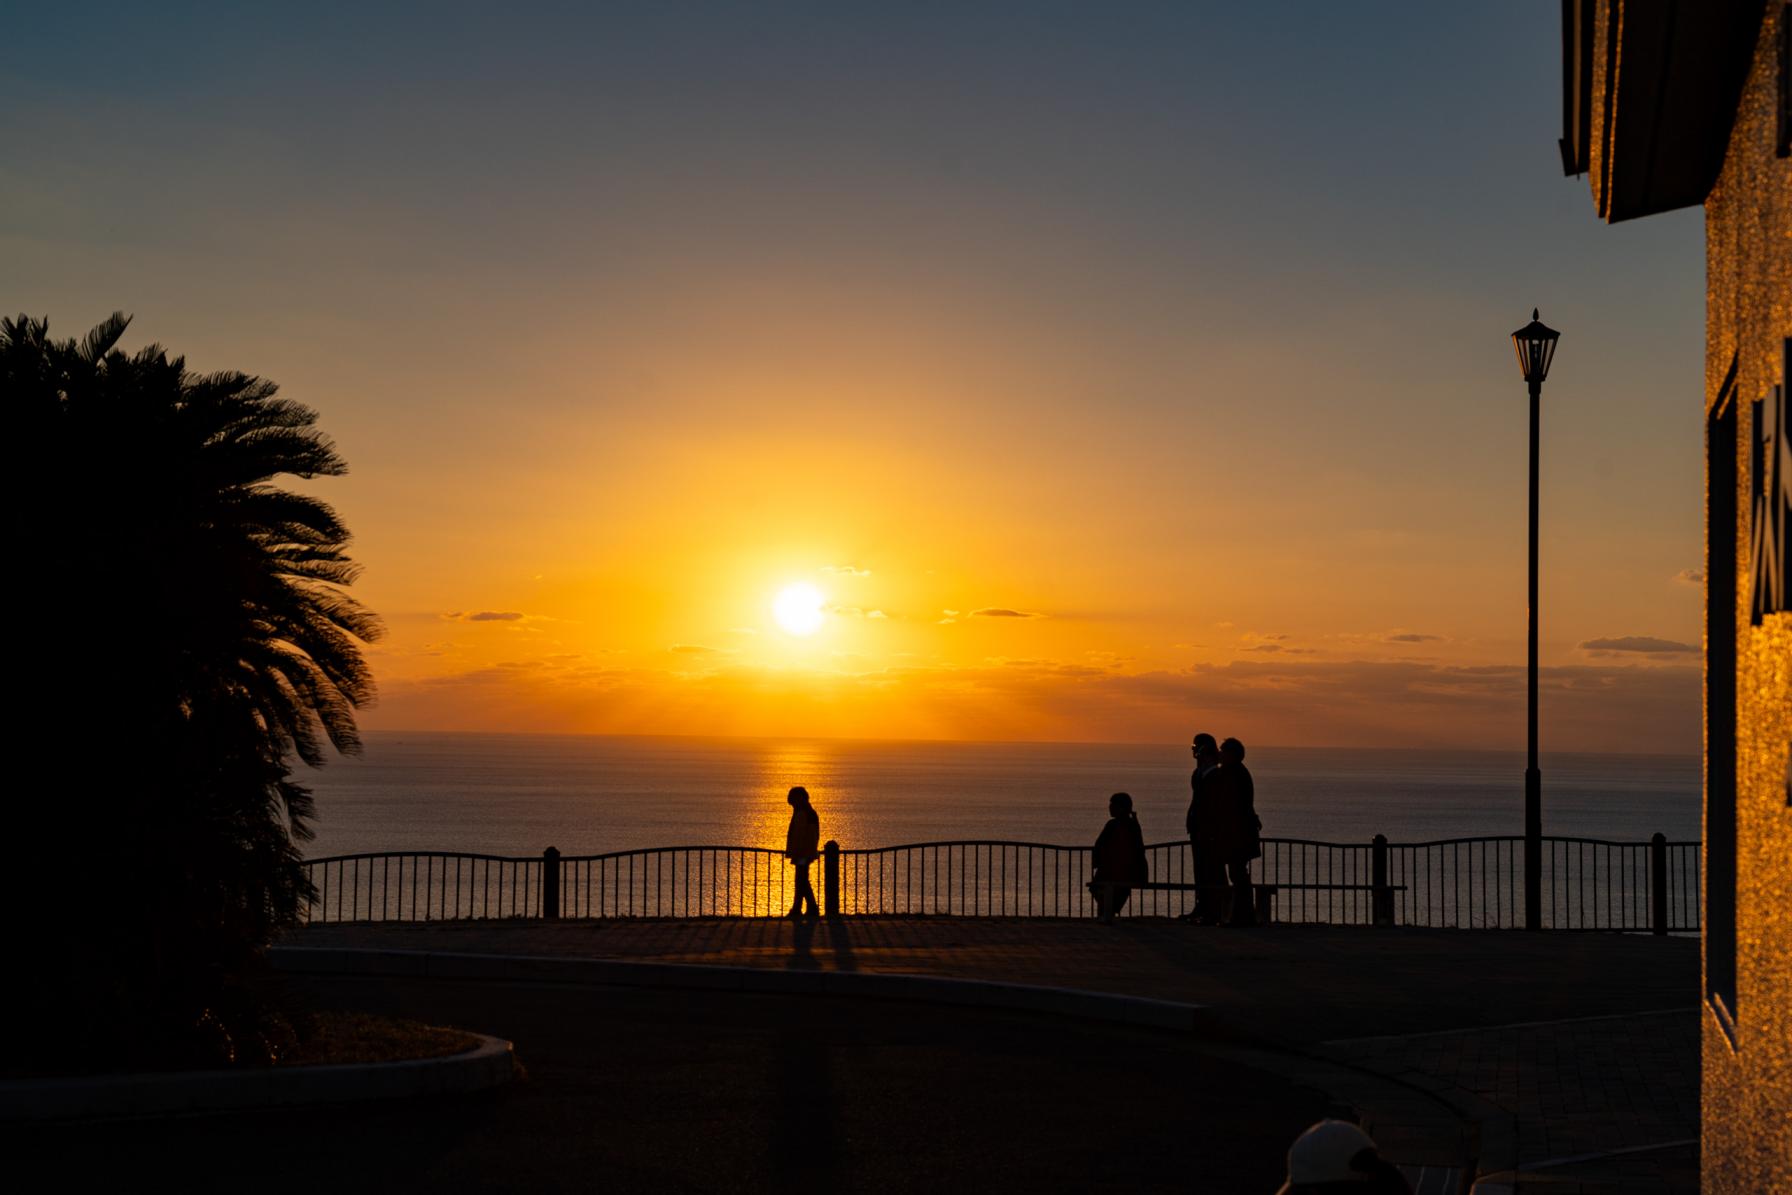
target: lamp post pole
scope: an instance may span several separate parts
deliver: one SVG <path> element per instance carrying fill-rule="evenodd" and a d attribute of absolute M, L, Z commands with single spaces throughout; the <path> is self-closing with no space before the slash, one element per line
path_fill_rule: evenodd
<path fill-rule="evenodd" d="M 1525 775 L 1524 833 L 1525 837 L 1525 903 L 1526 929 L 1541 929 L 1541 786 L 1538 756 L 1538 574 L 1540 409 L 1541 379 L 1530 379 L 1528 608 L 1527 763 Z"/>
<path fill-rule="evenodd" d="M 1538 586 L 1540 410 L 1541 389 L 1551 364 L 1559 333 L 1542 324 L 1535 309 L 1530 323 L 1511 335 L 1530 395 L 1529 458 L 1527 760 L 1525 779 L 1524 840 L 1525 927 L 1531 930 L 1542 929 L 1542 862 L 1541 785 L 1538 757 Z"/>

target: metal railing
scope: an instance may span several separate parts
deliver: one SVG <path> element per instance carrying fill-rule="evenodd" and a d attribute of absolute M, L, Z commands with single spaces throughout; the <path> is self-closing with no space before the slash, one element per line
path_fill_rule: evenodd
<path fill-rule="evenodd" d="M 557 858 L 556 909 L 571 917 L 772 917 L 787 910 L 794 895 L 794 873 L 779 850 L 733 846 L 681 846 L 632 850 L 599 855 Z M 815 866 L 811 880 L 818 887 L 822 881 L 821 867 Z"/>
<path fill-rule="evenodd" d="M 1089 848 L 1000 840 L 961 840 L 838 851 L 838 910 L 847 915 L 1080 917 L 1093 914 L 1086 886 L 1091 874 Z"/>
<path fill-rule="evenodd" d="M 1699 842 L 1669 842 L 1658 833 L 1651 842 L 1625 842 L 1573 837 L 1545 837 L 1542 843 L 1541 923 L 1544 929 L 1691 932 L 1699 931 Z M 1452 928 L 1522 928 L 1524 924 L 1524 837 L 1506 836 L 1438 840 L 1426 843 L 1388 844 L 1386 883 L 1400 887 L 1393 895 L 1397 923 Z"/>
<path fill-rule="evenodd" d="M 686 918 L 775 917 L 787 910 L 795 893 L 793 870 L 777 850 L 739 846 L 679 846 L 564 857 L 551 847 L 541 855 L 516 857 L 446 852 L 367 853 L 307 860 L 304 866 L 317 892 L 307 908 L 308 922 L 533 918 Z M 1275 921 L 1373 925 L 1377 909 L 1392 910 L 1393 924 L 1439 928 L 1522 928 L 1525 841 L 1519 835 L 1392 843 L 1379 836 L 1366 844 L 1266 838 L 1253 869 L 1256 884 L 1276 886 Z M 1082 918 L 1098 913 L 1087 887 L 1092 875 L 1090 848 L 1005 840 L 959 840 L 849 850 L 830 841 L 810 875 L 827 915 Z M 1678 933 L 1699 931 L 1699 842 L 1669 842 L 1659 833 L 1649 843 L 1558 837 L 1543 839 L 1542 926 L 1551 929 Z M 1192 885 L 1191 853 L 1186 840 L 1146 847 L 1153 882 Z M 1153 889 L 1135 890 L 1122 916 L 1177 916 L 1193 907 L 1193 889 Z"/>
<path fill-rule="evenodd" d="M 307 910 L 307 921 L 453 920 L 543 916 L 542 879 L 546 856 L 506 857 L 456 852 L 375 852 L 307 860 L 303 865 L 316 893 Z"/>

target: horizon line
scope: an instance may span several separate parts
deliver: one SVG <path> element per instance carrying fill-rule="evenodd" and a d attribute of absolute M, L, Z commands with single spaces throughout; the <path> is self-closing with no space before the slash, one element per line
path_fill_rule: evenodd
<path fill-rule="evenodd" d="M 827 735 L 776 735 L 641 733 L 491 730 L 420 728 L 383 728 L 363 732 L 363 740 L 369 735 L 483 735 L 493 737 L 583 739 L 648 739 L 747 742 L 826 742 L 830 743 L 1022 746 L 1163 747 L 1164 740 L 990 739 L 867 737 Z M 1366 745 L 1266 743 L 1248 749 L 1252 751 L 1281 750 L 1371 752 L 1378 751 L 1438 751 L 1525 754 L 1522 743 L 1509 747 L 1446 745 Z M 1583 755 L 1633 758 L 1702 759 L 1702 752 L 1618 751 L 1543 749 L 1540 755 Z"/>

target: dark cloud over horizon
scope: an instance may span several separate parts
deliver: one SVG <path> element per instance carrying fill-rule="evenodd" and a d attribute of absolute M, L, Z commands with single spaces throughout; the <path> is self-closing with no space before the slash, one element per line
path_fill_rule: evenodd
<path fill-rule="evenodd" d="M 805 675 L 740 663 L 700 645 L 676 645 L 669 650 L 716 664 L 684 682 L 681 708 L 696 709 L 744 734 L 802 733 L 809 721 L 856 706 L 924 711 L 926 721 L 899 725 L 906 734 L 928 728 L 928 737 L 998 740 L 1046 735 L 1072 741 L 1184 741 L 1192 724 L 1223 726 L 1246 741 L 1299 745 L 1522 749 L 1526 672 L 1522 665 L 1459 666 L 1413 661 L 1315 661 L 1276 654 L 1185 669 L 1129 673 L 1109 667 L 1035 659 L 992 660 L 974 667 L 916 665 Z M 645 669 L 601 669 L 574 660 L 562 667 L 511 665 L 383 688 L 379 722 L 394 729 L 422 726 L 618 733 L 677 733 L 654 717 L 664 703 L 661 674 Z M 1699 749 L 1700 668 L 1679 663 L 1640 666 L 1614 663 L 1545 667 L 1539 675 L 1545 742 L 1550 750 L 1693 753 Z M 500 725 L 489 725 L 491 710 L 506 711 Z"/>
<path fill-rule="evenodd" d="M 1620 637 L 1591 639 L 1578 645 L 1580 649 L 1598 655 L 1640 654 L 1645 655 L 1668 654 L 1697 654 L 1701 649 L 1696 645 L 1646 636 L 1624 636 Z"/>

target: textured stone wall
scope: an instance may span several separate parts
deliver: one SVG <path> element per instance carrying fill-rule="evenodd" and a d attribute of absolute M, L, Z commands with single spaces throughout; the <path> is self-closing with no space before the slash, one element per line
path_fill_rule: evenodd
<path fill-rule="evenodd" d="M 1734 1047 L 1708 1007 L 1703 1032 L 1703 1164 L 1706 1190 L 1724 1192 L 1792 1191 L 1792 809 L 1787 805 L 1788 753 L 1792 738 L 1792 612 L 1769 615 L 1759 627 L 1749 625 L 1750 445 L 1753 437 L 1752 402 L 1783 383 L 1783 341 L 1792 335 L 1792 159 L 1775 158 L 1779 28 L 1784 6 L 1772 0 L 1718 182 L 1707 200 L 1707 408 L 1715 402 L 1733 356 L 1738 364 L 1738 608 L 1736 612 L 1738 707 L 1737 818 L 1737 1040 Z"/>

